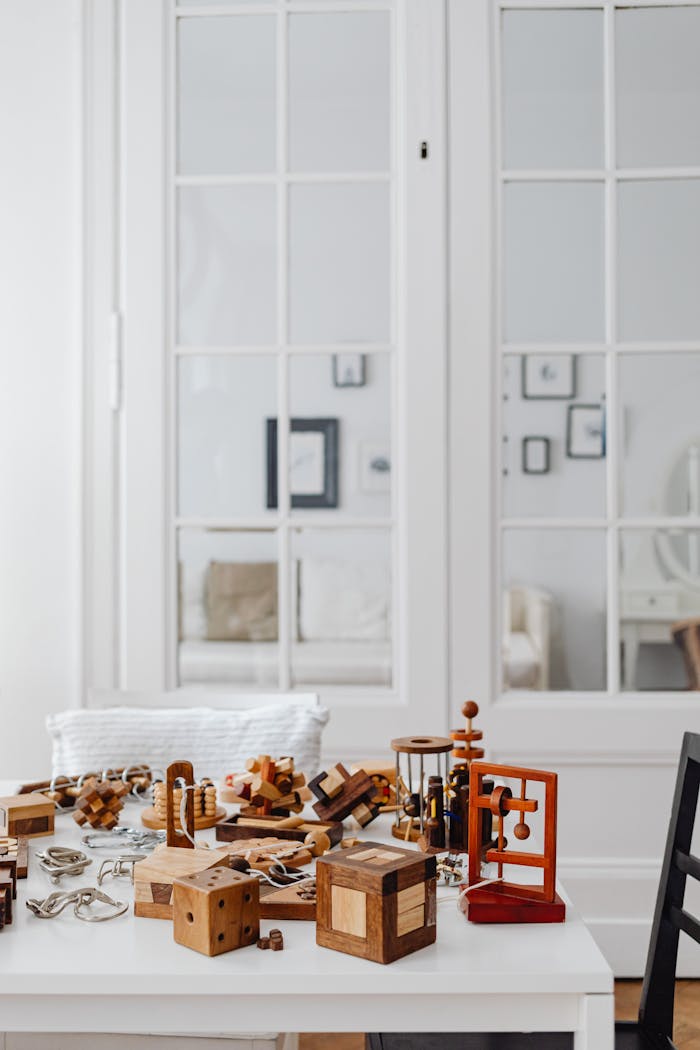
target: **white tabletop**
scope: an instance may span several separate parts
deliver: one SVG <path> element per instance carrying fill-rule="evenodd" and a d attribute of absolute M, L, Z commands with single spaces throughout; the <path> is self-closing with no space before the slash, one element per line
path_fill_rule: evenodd
<path fill-rule="evenodd" d="M 581 996 L 612 994 L 612 973 L 583 922 L 570 906 L 564 925 L 472 925 L 456 909 L 456 890 L 438 887 L 437 943 L 386 966 L 316 946 L 313 922 L 262 922 L 262 933 L 276 925 L 284 931 L 285 951 L 274 953 L 251 946 L 210 959 L 175 943 L 170 921 L 135 918 L 132 911 L 111 921 L 92 925 L 77 920 L 70 907 L 54 920 L 38 920 L 24 905 L 28 897 L 45 897 L 53 890 L 95 884 L 100 860 L 119 851 L 83 849 L 95 858 L 83 876 L 62 880 L 60 887 L 53 886 L 31 855 L 50 844 L 79 845 L 83 832 L 66 812 L 56 816 L 55 837 L 30 840 L 29 879 L 19 882 L 14 923 L 0 932 L 0 1010 L 4 1030 L 36 1030 L 39 1010 L 42 1030 L 160 1031 L 283 1030 L 505 1030 L 525 1027 L 574 1030 L 579 1025 Z M 107 878 L 101 887 L 111 896 L 132 902 L 134 889 L 128 880 Z M 362 838 L 391 841 L 386 817 L 365 828 Z M 140 826 L 140 805 L 128 804 L 120 822 Z M 197 836 L 214 843 L 213 829 Z"/>

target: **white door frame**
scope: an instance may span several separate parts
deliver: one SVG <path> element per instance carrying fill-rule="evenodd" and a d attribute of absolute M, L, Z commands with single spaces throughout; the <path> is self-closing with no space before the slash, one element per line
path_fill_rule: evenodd
<path fill-rule="evenodd" d="M 87 574 L 89 636 L 86 648 L 86 685 L 158 692 L 172 687 L 173 615 L 172 557 L 163 525 L 170 497 L 166 457 L 169 426 L 166 350 L 171 338 L 164 248 L 169 219 L 164 176 L 168 148 L 166 110 L 170 78 L 168 36 L 171 7 L 168 0 L 110 0 L 87 8 L 86 49 L 91 81 L 87 150 L 93 207 L 111 218 L 94 236 L 91 298 L 94 305 L 91 335 L 94 362 L 86 392 L 92 415 L 93 449 L 85 511 L 91 554 Z M 397 0 L 399 39 L 406 53 L 399 69 L 404 95 L 399 113 L 400 211 L 405 263 L 398 293 L 403 302 L 398 340 L 402 355 L 395 432 L 400 435 L 396 472 L 405 479 L 396 508 L 399 654 L 395 688 L 353 694 L 336 689 L 325 698 L 334 713 L 327 736 L 328 749 L 350 758 L 368 749 L 381 754 L 392 736 L 405 732 L 443 731 L 447 724 L 448 669 L 446 395 L 447 388 L 446 281 L 446 112 L 445 5 L 442 0 Z M 422 142 L 428 145 L 428 157 L 421 158 Z"/>

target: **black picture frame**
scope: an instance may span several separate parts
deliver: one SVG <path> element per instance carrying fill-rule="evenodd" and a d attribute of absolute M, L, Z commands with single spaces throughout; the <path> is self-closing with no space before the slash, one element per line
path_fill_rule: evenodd
<path fill-rule="evenodd" d="M 291 433 L 319 433 L 323 435 L 323 492 L 318 494 L 298 493 L 291 492 L 291 509 L 313 509 L 318 508 L 337 509 L 339 501 L 338 471 L 339 457 L 339 422 L 337 418 L 291 418 Z M 268 509 L 276 509 L 278 504 L 277 437 L 277 418 L 267 418 L 266 423 L 266 463 L 267 467 L 266 490 L 266 505 Z"/>
<path fill-rule="evenodd" d="M 566 456 L 570 459 L 604 459 L 606 452 L 606 430 L 605 409 L 603 403 L 593 404 L 575 404 L 567 406 L 566 441 Z M 588 450 L 582 450 L 580 435 L 575 433 L 575 417 L 583 413 L 594 413 L 598 414 L 600 425 L 600 433 L 589 438 Z"/>
<path fill-rule="evenodd" d="M 577 372 L 577 360 L 575 354 L 524 354 L 521 359 L 521 387 L 523 400 L 570 400 L 576 396 Z M 532 376 L 528 376 L 528 366 L 532 366 L 533 362 L 546 359 L 546 362 L 555 362 L 559 365 L 566 363 L 570 371 L 568 383 L 564 391 L 556 393 L 544 393 L 545 387 L 536 390 L 532 389 Z"/>
<path fill-rule="evenodd" d="M 550 451 L 551 443 L 548 437 L 534 435 L 525 437 L 522 440 L 521 452 L 522 458 L 522 473 L 530 475 L 543 475 L 549 473 L 551 461 Z M 544 454 L 544 465 L 542 469 L 533 468 L 530 464 L 530 457 L 531 451 L 535 446 L 542 447 Z"/>

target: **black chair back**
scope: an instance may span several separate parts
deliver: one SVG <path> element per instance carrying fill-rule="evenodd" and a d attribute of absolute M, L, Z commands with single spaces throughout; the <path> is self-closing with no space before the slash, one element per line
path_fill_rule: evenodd
<path fill-rule="evenodd" d="M 676 964 L 680 931 L 685 932 L 700 944 L 700 921 L 682 908 L 687 876 L 700 880 L 700 860 L 690 853 L 700 787 L 700 734 L 685 733 L 681 754 L 648 954 L 639 1013 L 639 1026 L 651 1035 L 672 1039 Z"/>

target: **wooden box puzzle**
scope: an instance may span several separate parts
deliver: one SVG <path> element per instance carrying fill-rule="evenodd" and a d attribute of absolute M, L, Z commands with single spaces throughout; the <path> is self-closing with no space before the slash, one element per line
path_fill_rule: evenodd
<path fill-rule="evenodd" d="M 436 856 L 370 842 L 363 842 L 353 848 L 318 859 L 316 869 L 317 903 L 317 944 L 381 963 L 389 963 L 434 942 L 436 937 Z"/>
<path fill-rule="evenodd" d="M 11 837 L 23 836 L 28 838 L 51 835 L 54 833 L 54 819 L 55 805 L 43 795 L 38 793 L 25 794 L 0 798 L 0 835 Z"/>
<path fill-rule="evenodd" d="M 259 935 L 259 883 L 257 879 L 239 872 L 218 867 L 173 881 L 173 894 L 174 939 L 178 943 L 209 956 L 215 956 L 256 942 Z"/>

